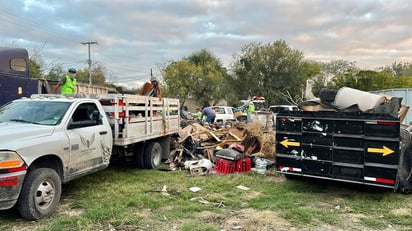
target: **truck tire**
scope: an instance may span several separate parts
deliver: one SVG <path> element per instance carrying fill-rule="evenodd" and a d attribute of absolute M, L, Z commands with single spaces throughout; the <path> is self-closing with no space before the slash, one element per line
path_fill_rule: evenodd
<path fill-rule="evenodd" d="M 144 163 L 144 158 L 145 152 L 144 154 L 145 146 L 144 144 L 140 144 L 142 145 L 137 145 L 134 147 L 133 162 L 134 160 L 133 166 L 137 168 L 141 169 L 145 168 Z"/>
<path fill-rule="evenodd" d="M 412 159 L 411 146 L 412 148 L 411 140 L 411 136 L 410 132 L 404 129 L 400 129 L 401 141 L 401 147 L 399 159 L 398 168 L 396 179 L 395 191 L 405 194 L 410 194 L 412 189 L 411 183 L 412 167 Z"/>
<path fill-rule="evenodd" d="M 144 164 L 145 168 L 150 169 L 158 169 L 160 166 L 162 158 L 162 149 L 161 145 L 157 142 L 151 142 L 146 146 L 145 151 L 144 160 Z"/>
<path fill-rule="evenodd" d="M 32 220 L 36 220 L 51 215 L 57 207 L 60 200 L 61 194 L 61 180 L 59 176 L 54 169 L 46 168 L 39 168 L 31 171 L 27 174 L 26 178 L 22 187 L 20 196 L 17 203 L 17 207 L 20 214 L 24 219 Z"/>

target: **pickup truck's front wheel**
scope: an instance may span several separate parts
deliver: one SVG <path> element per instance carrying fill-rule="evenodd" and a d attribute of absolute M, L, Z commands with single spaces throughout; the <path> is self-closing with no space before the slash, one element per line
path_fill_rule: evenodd
<path fill-rule="evenodd" d="M 59 202 L 61 194 L 61 180 L 55 170 L 47 168 L 39 168 L 29 172 L 27 175 L 23 185 L 17 206 L 19 212 L 23 218 L 31 220 L 36 220 L 48 216 L 53 213 L 57 206 Z"/>
<path fill-rule="evenodd" d="M 155 169 L 159 168 L 161 163 L 162 157 L 162 148 L 160 144 L 161 143 L 155 142 L 150 142 L 145 149 L 144 162 L 144 164 L 145 168 L 150 169 Z"/>

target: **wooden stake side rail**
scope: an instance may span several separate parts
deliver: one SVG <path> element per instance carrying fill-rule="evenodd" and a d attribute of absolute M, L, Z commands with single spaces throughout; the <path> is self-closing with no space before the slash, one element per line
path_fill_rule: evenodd
<path fill-rule="evenodd" d="M 114 144 L 122 146 L 127 145 L 168 135 L 173 134 L 178 132 L 180 128 L 180 114 L 179 110 L 180 106 L 178 99 L 174 99 L 166 98 L 160 99 L 156 97 L 152 97 L 136 95 L 104 94 L 96 96 L 102 104 L 113 130 Z"/>

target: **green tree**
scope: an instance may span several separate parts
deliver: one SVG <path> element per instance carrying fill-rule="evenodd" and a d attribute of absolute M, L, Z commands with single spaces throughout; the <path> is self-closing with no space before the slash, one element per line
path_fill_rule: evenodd
<path fill-rule="evenodd" d="M 29 52 L 29 62 L 30 74 L 30 78 L 39 79 L 43 78 L 43 69 L 44 63 L 41 57 L 41 48 Z"/>
<path fill-rule="evenodd" d="M 394 77 L 391 88 L 408 88 L 412 87 L 412 63 L 406 63 L 398 62 L 400 63 L 395 62 L 388 66 L 384 67 L 382 72 L 386 73 Z"/>
<path fill-rule="evenodd" d="M 305 77 L 306 80 L 305 89 L 303 92 L 302 101 L 311 99 L 316 96 L 318 91 L 319 91 L 320 87 L 323 87 L 324 80 L 319 63 L 314 61 L 306 60 L 308 61 L 304 61 L 303 65 Z M 322 85 L 318 86 L 319 83 L 322 83 Z"/>
<path fill-rule="evenodd" d="M 185 100 L 189 97 L 203 105 L 207 105 L 216 102 L 224 97 L 223 86 L 222 88 L 223 81 L 223 77 L 227 75 L 227 70 L 222 65 L 219 59 L 218 59 L 208 51 L 204 49 L 194 53 L 180 61 L 174 62 L 170 62 L 162 71 L 163 75 L 165 96 L 172 97 L 176 97 L 182 100 L 182 105 L 184 105 Z"/>
<path fill-rule="evenodd" d="M 163 71 L 163 79 L 164 85 L 162 82 L 162 88 L 164 97 L 165 96 L 179 98 L 181 105 L 184 105 L 188 97 L 193 94 L 193 86 L 195 83 L 195 77 L 197 69 L 195 65 L 185 60 L 175 62 L 171 62 Z"/>
<path fill-rule="evenodd" d="M 373 80 L 374 81 L 373 88 L 375 89 L 371 89 L 369 90 L 374 90 L 387 89 L 392 88 L 395 80 L 395 78 L 391 75 L 385 72 L 381 71 L 380 72 L 376 72 L 375 76 Z"/>
<path fill-rule="evenodd" d="M 103 66 L 99 65 L 96 66 L 96 67 L 92 69 L 92 83 L 95 85 L 104 85 L 106 81 L 106 70 Z"/>
<path fill-rule="evenodd" d="M 402 76 L 394 79 L 393 83 L 393 87 L 391 88 L 411 88 L 412 86 L 412 76 Z"/>
<path fill-rule="evenodd" d="M 41 60 L 37 59 L 35 56 L 29 58 L 30 78 L 39 79 L 43 78 L 42 73 L 41 64 Z"/>
<path fill-rule="evenodd" d="M 402 78 L 396 78 L 390 75 L 386 72 L 379 72 L 368 70 L 361 70 L 357 69 L 356 72 L 351 69 L 345 73 L 336 75 L 333 79 L 333 84 L 329 85 L 329 88 L 338 89 L 342 87 L 349 87 L 360 90 L 364 91 L 368 91 L 398 87 L 401 85 L 405 84 L 405 81 L 402 81 Z"/>
<path fill-rule="evenodd" d="M 223 98 L 227 101 L 228 105 L 238 107 L 236 106 L 240 106 L 240 99 L 237 94 L 237 89 L 234 89 L 232 85 L 232 81 L 233 77 L 226 71 L 224 72 L 223 73 L 222 84 L 219 86 L 221 91 L 222 91 L 222 98 Z"/>
<path fill-rule="evenodd" d="M 327 63 L 321 63 L 320 65 L 323 76 L 324 86 L 328 88 L 334 89 L 338 89 L 345 86 L 349 83 L 354 82 L 354 76 L 359 72 L 359 68 L 356 66 L 356 62 L 351 62 L 344 60 L 333 60 Z"/>
<path fill-rule="evenodd" d="M 105 77 L 105 69 L 103 66 L 99 65 L 98 65 L 94 68 L 92 68 L 91 74 L 92 84 L 95 85 L 105 85 L 106 78 Z M 89 83 L 89 69 L 87 68 L 83 68 L 85 69 L 78 69 L 76 75 L 77 81 L 84 83 Z"/>
<path fill-rule="evenodd" d="M 355 84 L 353 85 L 347 85 L 350 87 L 365 91 L 370 91 L 384 89 L 392 86 L 393 81 L 394 77 L 385 72 L 379 72 L 368 70 L 361 70 L 355 77 Z"/>
<path fill-rule="evenodd" d="M 403 76 L 410 76 L 408 77 L 412 76 L 412 63 L 408 63 L 405 65 L 404 74 Z"/>
<path fill-rule="evenodd" d="M 260 43 L 252 43 L 247 45 L 242 48 L 239 54 L 235 56 L 235 60 L 232 65 L 233 74 L 232 78 L 232 86 L 237 91 L 239 99 L 246 99 L 250 96 L 265 96 L 268 105 L 275 104 L 296 103 L 296 99 L 300 99 L 302 95 L 302 91 L 310 72 L 305 72 L 310 70 L 308 64 L 303 59 L 303 53 L 295 49 L 291 49 L 285 41 L 281 40 L 269 44 L 263 45 Z"/>
<path fill-rule="evenodd" d="M 196 66 L 196 70 L 194 74 L 194 82 L 192 95 L 194 99 L 204 105 L 208 105 L 211 103 L 216 102 L 224 97 L 224 93 L 222 88 L 223 80 L 223 76 L 226 76 L 227 70 L 223 66 L 220 60 L 208 51 L 203 49 L 197 52 L 196 52 L 189 56 L 186 60 Z"/>
<path fill-rule="evenodd" d="M 411 64 L 399 62 L 395 62 L 383 68 L 383 71 L 388 73 L 389 74 L 394 76 L 395 77 L 400 77 L 405 75 L 405 71 L 408 69 L 410 69 Z"/>
<path fill-rule="evenodd" d="M 60 65 L 55 65 L 57 66 L 52 67 L 49 71 L 46 77 L 46 79 L 59 81 L 65 75 L 67 71 L 63 69 L 64 68 Z"/>

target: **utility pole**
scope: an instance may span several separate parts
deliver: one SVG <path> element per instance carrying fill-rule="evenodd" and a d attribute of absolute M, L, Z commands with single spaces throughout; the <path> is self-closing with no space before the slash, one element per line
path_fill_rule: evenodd
<path fill-rule="evenodd" d="M 97 41 L 89 41 L 87 42 L 81 42 L 81 44 L 86 45 L 88 45 L 88 58 L 89 74 L 89 82 L 90 86 L 92 84 L 91 75 L 91 60 L 90 49 L 90 45 L 94 44 L 98 44 Z"/>

